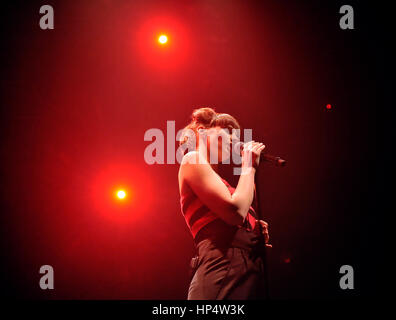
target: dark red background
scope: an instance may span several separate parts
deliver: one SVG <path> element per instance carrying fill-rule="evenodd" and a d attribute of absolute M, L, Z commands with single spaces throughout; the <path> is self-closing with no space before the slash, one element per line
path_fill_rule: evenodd
<path fill-rule="evenodd" d="M 188 284 L 188 264 L 194 252 L 193 242 L 180 211 L 177 176 L 178 165 L 146 165 L 143 155 L 148 142 L 143 140 L 144 132 L 151 128 L 166 129 L 166 120 L 175 120 L 177 130 L 186 125 L 193 108 L 205 106 L 234 115 L 244 128 L 253 128 L 254 139 L 265 143 L 269 153 L 288 159 L 288 166 L 282 169 L 265 166 L 260 170 L 263 214 L 270 226 L 273 248 L 270 258 L 270 291 L 273 298 L 344 298 L 365 297 L 377 294 L 376 273 L 381 264 L 380 231 L 381 211 L 379 204 L 381 161 L 376 155 L 377 137 L 377 118 L 383 107 L 382 82 L 385 66 L 382 38 L 377 23 L 378 9 L 354 3 L 356 30 L 340 30 L 339 23 L 341 1 L 84 1 L 50 1 L 55 11 L 55 29 L 44 31 L 38 28 L 40 1 L 24 3 L 12 1 L 2 4 L 1 81 L 1 267 L 2 297 L 43 299 L 186 299 Z M 338 286 L 340 266 L 350 264 L 355 268 L 355 291 L 342 291 Z M 45 264 L 53 265 L 55 273 L 55 291 L 39 289 L 39 267 Z M 126 186 L 132 196 L 123 206 L 111 197 L 112 189 L 119 185 Z M 156 32 L 167 32 L 170 42 L 165 48 L 155 42 Z M 225 177 L 235 184 L 236 180 L 225 172 Z"/>

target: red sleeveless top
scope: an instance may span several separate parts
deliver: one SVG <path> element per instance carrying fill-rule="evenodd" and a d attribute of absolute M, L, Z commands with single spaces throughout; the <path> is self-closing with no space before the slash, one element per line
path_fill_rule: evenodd
<path fill-rule="evenodd" d="M 186 196 L 182 196 L 180 199 L 181 211 L 183 215 L 193 237 L 194 239 L 198 232 L 204 227 L 211 222 L 217 219 L 221 219 L 206 206 L 202 202 L 194 193 L 191 193 Z M 256 213 L 252 206 L 251 206 L 248 212 L 247 216 L 243 225 L 239 226 L 245 228 L 250 231 L 254 229 L 256 222 Z M 231 195 L 233 194 L 235 190 L 225 179 L 221 179 L 228 189 Z"/>

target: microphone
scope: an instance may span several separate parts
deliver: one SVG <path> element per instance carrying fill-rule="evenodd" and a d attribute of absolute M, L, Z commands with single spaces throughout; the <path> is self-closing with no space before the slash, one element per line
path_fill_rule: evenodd
<path fill-rule="evenodd" d="M 260 163 L 264 162 L 268 162 L 276 166 L 282 167 L 286 165 L 286 160 L 283 159 L 278 156 L 275 156 L 268 154 L 261 153 L 260 156 Z M 236 150 L 240 154 L 243 149 L 245 143 L 241 142 L 237 142 L 235 145 L 234 150 Z"/>

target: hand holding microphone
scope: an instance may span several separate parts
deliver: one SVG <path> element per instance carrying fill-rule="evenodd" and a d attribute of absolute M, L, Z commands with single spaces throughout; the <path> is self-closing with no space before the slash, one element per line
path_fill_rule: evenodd
<path fill-rule="evenodd" d="M 257 168 L 259 165 L 261 152 L 264 150 L 265 146 L 263 143 L 259 143 L 254 141 L 251 141 L 244 144 L 240 142 L 237 143 L 237 148 L 239 147 L 242 157 L 242 167 L 248 168 L 252 167 Z"/>
<path fill-rule="evenodd" d="M 263 162 L 268 162 L 276 166 L 282 167 L 286 165 L 286 160 L 283 159 L 277 156 L 262 153 L 265 147 L 266 146 L 259 142 L 251 141 L 246 143 L 240 142 L 235 143 L 235 150 L 242 154 L 242 166 L 245 160 L 245 165 L 249 165 L 248 164 L 251 156 L 251 163 L 256 169 L 259 165 L 261 160 Z"/>

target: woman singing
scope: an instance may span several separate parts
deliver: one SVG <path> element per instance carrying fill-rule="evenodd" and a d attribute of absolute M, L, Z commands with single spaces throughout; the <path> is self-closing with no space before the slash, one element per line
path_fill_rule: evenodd
<path fill-rule="evenodd" d="M 258 219 L 252 204 L 255 192 L 254 177 L 264 145 L 253 141 L 243 144 L 241 174 L 236 188 L 231 187 L 228 182 L 219 176 L 217 163 L 231 159 L 231 142 L 234 137 L 231 129 L 241 129 L 235 118 L 230 115 L 222 113 L 217 113 L 211 108 L 195 109 L 192 115 L 192 121 L 184 130 L 187 134 L 183 134 L 179 144 L 194 142 L 193 151 L 188 151 L 182 159 L 178 175 L 181 207 L 182 212 L 193 237 L 198 254 L 192 260 L 192 278 L 188 292 L 188 300 L 241 299 L 259 299 L 264 298 L 264 268 L 262 259 L 263 245 L 261 240 L 260 231 L 264 234 L 265 242 L 268 243 L 268 223 Z M 211 154 L 217 155 L 217 161 L 213 161 Z"/>

